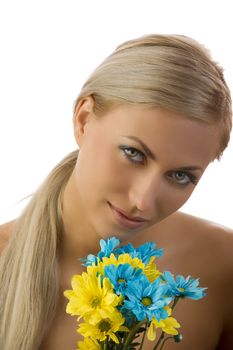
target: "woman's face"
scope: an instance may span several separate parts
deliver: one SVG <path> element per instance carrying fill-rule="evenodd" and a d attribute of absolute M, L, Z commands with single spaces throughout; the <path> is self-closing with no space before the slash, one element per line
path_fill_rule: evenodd
<path fill-rule="evenodd" d="M 102 237 L 114 235 L 123 238 L 129 238 L 129 234 L 142 230 L 160 221 L 175 212 L 187 201 L 209 163 L 214 159 L 217 152 L 217 128 L 197 120 L 189 119 L 169 111 L 157 108 L 147 109 L 139 107 L 125 106 L 118 107 L 101 117 L 96 117 L 93 111 L 89 111 L 90 104 L 88 100 L 81 105 L 74 121 L 76 139 L 80 147 L 80 151 L 74 174 L 75 192 L 77 199 L 77 212 L 85 216 L 86 223 Z"/>

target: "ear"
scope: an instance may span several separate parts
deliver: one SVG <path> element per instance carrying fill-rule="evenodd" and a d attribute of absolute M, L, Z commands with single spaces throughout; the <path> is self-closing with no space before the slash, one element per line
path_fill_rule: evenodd
<path fill-rule="evenodd" d="M 94 106 L 94 99 L 90 96 L 88 96 L 79 101 L 78 105 L 76 107 L 73 118 L 73 123 L 74 133 L 75 139 L 78 145 L 81 146 L 83 138 L 85 133 L 85 129 L 87 125 L 91 118 L 93 118 L 94 114 L 93 110 Z"/>

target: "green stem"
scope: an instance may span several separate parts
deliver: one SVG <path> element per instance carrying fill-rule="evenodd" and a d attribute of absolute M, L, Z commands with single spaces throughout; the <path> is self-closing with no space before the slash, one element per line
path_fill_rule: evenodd
<path fill-rule="evenodd" d="M 166 333 L 162 332 L 158 340 L 153 349 L 153 350 L 157 350 L 158 348 L 158 347 L 163 339 L 165 335 L 165 334 Z"/>
<path fill-rule="evenodd" d="M 104 342 L 103 350 L 107 350 L 108 340 L 108 338 L 106 338 L 106 340 Z"/>
<path fill-rule="evenodd" d="M 162 350 L 163 347 L 165 343 L 168 339 L 173 339 L 173 335 L 172 337 L 168 337 L 164 339 L 163 343 L 161 345 L 160 350 Z"/>
<path fill-rule="evenodd" d="M 105 345 L 105 341 L 101 341 L 100 343 L 99 341 L 101 348 L 101 350 L 104 350 Z"/>
<path fill-rule="evenodd" d="M 142 349 L 144 343 L 146 332 L 148 327 L 148 323 L 146 323 L 146 328 L 143 334 L 142 340 L 140 346 L 139 350 L 143 350 Z"/>
<path fill-rule="evenodd" d="M 107 335 L 106 341 L 105 339 L 102 343 L 101 341 L 101 349 L 104 350 L 108 350 L 108 339 L 109 339 Z"/>
<path fill-rule="evenodd" d="M 172 311 L 174 309 L 180 298 L 181 297 L 175 297 L 173 304 L 171 307 Z"/>
<path fill-rule="evenodd" d="M 135 325 L 129 333 L 127 337 L 122 350 L 127 350 L 128 346 L 132 341 L 132 340 L 135 335 L 137 331 L 143 324 L 147 322 L 147 320 L 143 320 L 143 321 L 136 323 Z"/>
<path fill-rule="evenodd" d="M 164 338 L 165 334 L 166 333 L 162 331 L 162 332 L 159 338 L 157 343 L 155 345 L 153 349 L 153 350 L 157 350 L 159 345 L 160 345 L 163 339 L 165 340 L 163 342 L 160 349 L 161 350 L 166 340 L 171 338 L 173 337 L 169 337 L 165 339 Z M 175 297 L 174 301 L 171 307 L 172 311 L 174 309 L 178 302 L 180 298 L 181 297 Z"/>

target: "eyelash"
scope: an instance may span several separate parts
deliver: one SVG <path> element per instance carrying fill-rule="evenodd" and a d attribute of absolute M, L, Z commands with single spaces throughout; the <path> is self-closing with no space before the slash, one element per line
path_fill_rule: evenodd
<path fill-rule="evenodd" d="M 195 185 L 197 185 L 198 181 L 197 177 L 193 174 L 189 172 L 180 170 L 176 170 L 178 171 L 174 171 L 169 174 L 169 179 L 171 179 L 171 181 L 175 180 L 175 181 L 178 185 L 185 186 L 191 183 Z M 185 175 L 188 179 L 188 181 L 184 183 L 180 182 L 175 179 L 174 178 L 176 174 L 179 174 L 177 173 Z M 172 176 L 174 173 L 174 177 Z"/>
<path fill-rule="evenodd" d="M 193 174 L 187 171 L 177 170 L 169 173 L 168 176 L 171 181 L 175 181 L 177 185 L 184 186 L 185 186 L 191 183 L 195 185 L 197 185 L 198 181 L 197 177 Z M 146 160 L 146 156 L 142 152 L 137 149 L 136 148 L 125 145 L 122 145 L 118 148 L 122 151 L 123 151 L 124 156 L 131 162 L 135 164 L 140 164 L 144 165 Z M 176 180 L 173 176 L 174 173 L 174 177 L 177 173 L 185 175 L 188 179 L 188 182 L 182 183 Z M 129 155 L 128 152 L 135 152 L 136 154 L 135 156 Z M 141 158 L 141 160 L 135 160 L 134 158 L 138 157 L 136 156 L 140 156 Z"/>
<path fill-rule="evenodd" d="M 137 149 L 133 147 L 125 146 L 127 145 L 121 145 L 123 146 L 119 146 L 119 149 L 123 151 L 124 156 L 130 161 L 135 164 L 144 164 L 146 159 L 146 157 L 142 152 Z M 130 155 L 126 152 L 131 152 L 129 151 L 137 153 L 136 154 L 136 156 L 132 156 L 133 155 Z M 141 157 L 141 160 L 135 160 L 135 159 L 137 155 Z"/>

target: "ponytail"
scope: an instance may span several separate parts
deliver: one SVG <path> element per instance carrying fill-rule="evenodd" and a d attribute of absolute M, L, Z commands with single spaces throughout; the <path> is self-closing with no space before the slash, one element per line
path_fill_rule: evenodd
<path fill-rule="evenodd" d="M 57 260 L 59 244 L 62 230 L 62 208 L 61 202 L 64 188 L 74 168 L 79 151 L 75 151 L 70 154 L 55 167 L 38 190 L 33 196 L 31 200 L 19 219 L 17 219 L 13 232 L 8 244 L 2 253 L 0 259 L 0 349 L 9 350 L 30 350 L 38 349 L 41 343 L 48 325 L 51 321 L 56 309 L 59 289 L 57 274 Z"/>

